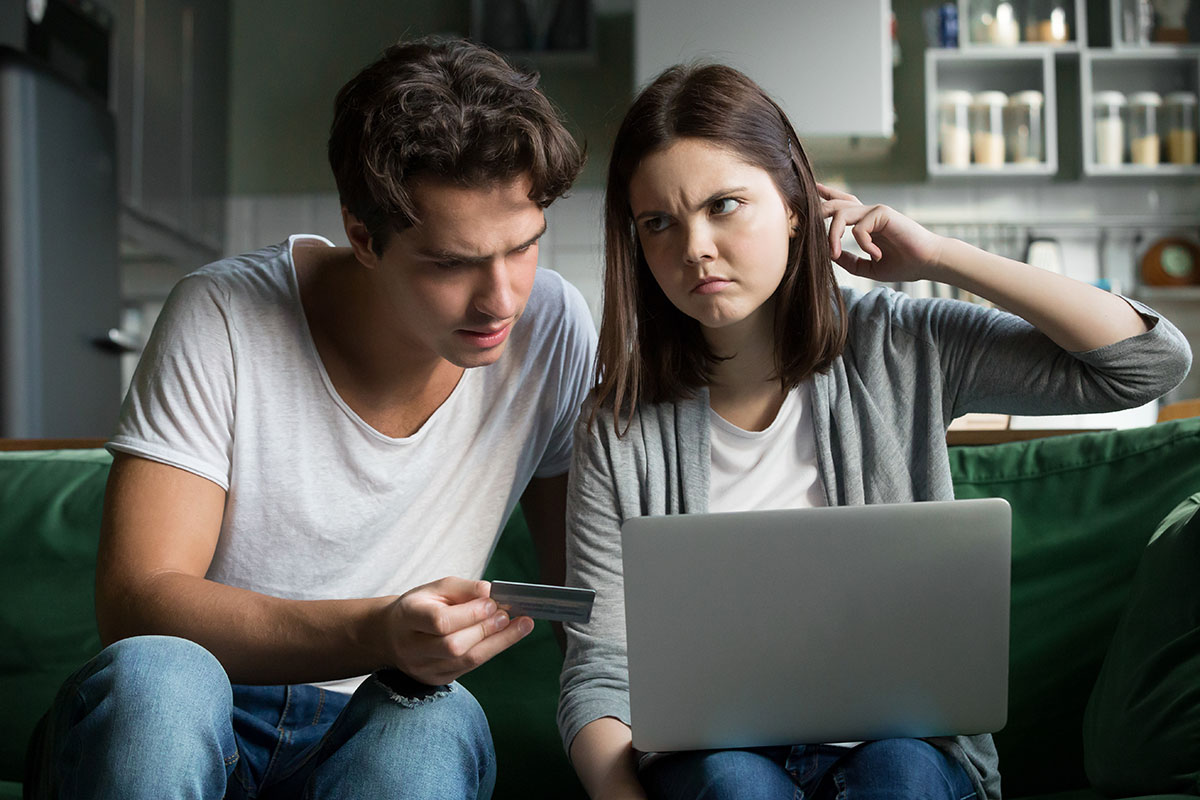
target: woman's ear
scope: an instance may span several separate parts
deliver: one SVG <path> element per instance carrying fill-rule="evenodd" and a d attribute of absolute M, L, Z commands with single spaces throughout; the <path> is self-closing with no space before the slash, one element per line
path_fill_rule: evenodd
<path fill-rule="evenodd" d="M 790 210 L 788 218 L 789 232 L 789 238 L 795 238 L 800 234 L 799 221 L 799 215 L 794 210 Z"/>

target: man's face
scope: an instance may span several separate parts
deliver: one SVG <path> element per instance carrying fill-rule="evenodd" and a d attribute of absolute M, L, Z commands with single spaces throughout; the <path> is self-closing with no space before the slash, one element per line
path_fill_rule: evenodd
<path fill-rule="evenodd" d="M 542 207 L 529 199 L 530 181 L 525 175 L 511 181 L 487 187 L 466 188 L 442 182 L 426 181 L 417 184 L 414 191 L 421 223 L 392 236 L 375 266 L 394 314 L 395 327 L 421 357 L 424 353 L 464 368 L 493 364 L 502 354 L 511 329 L 524 310 L 533 286 L 538 256 L 538 241 L 547 228 Z"/>

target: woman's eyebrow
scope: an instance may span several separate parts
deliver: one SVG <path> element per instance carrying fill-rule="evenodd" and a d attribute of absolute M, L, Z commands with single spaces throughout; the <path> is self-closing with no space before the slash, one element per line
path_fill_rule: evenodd
<path fill-rule="evenodd" d="M 741 186 L 736 186 L 721 189 L 715 192 L 696 204 L 695 208 L 702 208 L 723 197 L 728 195 L 747 191 L 747 187 Z M 635 220 L 640 220 L 644 218 L 651 217 L 668 215 L 666 211 L 652 210 L 647 210 L 636 215 Z"/>

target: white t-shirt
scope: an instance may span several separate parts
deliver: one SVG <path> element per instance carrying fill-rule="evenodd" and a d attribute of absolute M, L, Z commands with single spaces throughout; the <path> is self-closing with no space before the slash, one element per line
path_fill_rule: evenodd
<path fill-rule="evenodd" d="M 809 382 L 804 382 L 789 392 L 773 422 L 764 431 L 747 431 L 732 424 L 710 409 L 711 462 L 709 512 L 719 512 L 814 507 L 827 505 L 817 465 L 815 438 L 811 417 Z"/>
<path fill-rule="evenodd" d="M 170 295 L 139 364 L 109 448 L 175 466 L 213 481 L 228 492 L 222 526 L 208 579 L 274 596 L 302 600 L 393 595 L 448 575 L 479 579 L 500 533 L 530 478 L 558 476 L 569 468 L 573 424 L 590 383 L 596 332 L 580 292 L 555 273 L 539 268 L 525 312 L 513 329 L 501 358 L 492 365 L 466 370 L 453 392 L 414 435 L 393 439 L 368 426 L 338 395 L 318 355 L 304 316 L 291 251 L 295 236 L 283 244 L 211 264 L 181 280 Z"/>

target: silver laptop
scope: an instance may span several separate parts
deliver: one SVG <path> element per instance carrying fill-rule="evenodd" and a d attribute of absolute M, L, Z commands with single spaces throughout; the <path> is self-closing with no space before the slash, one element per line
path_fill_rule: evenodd
<path fill-rule="evenodd" d="M 622 538 L 633 746 L 644 752 L 852 741 L 994 732 L 1006 724 L 1007 702 L 1012 510 L 1002 498 L 898 504 L 635 518 L 623 523 Z"/>

